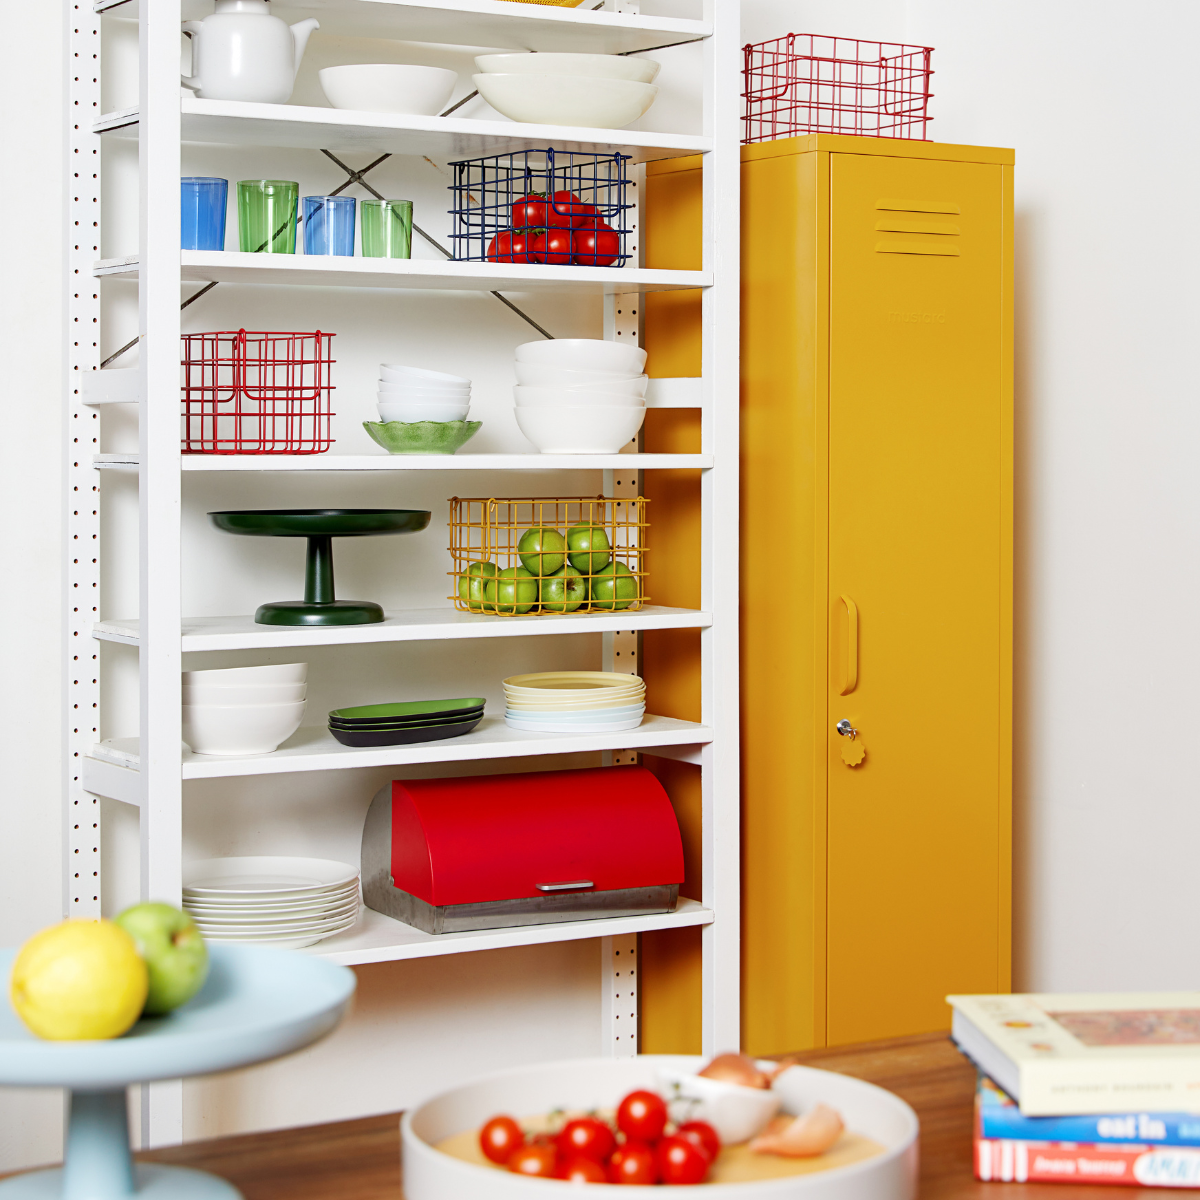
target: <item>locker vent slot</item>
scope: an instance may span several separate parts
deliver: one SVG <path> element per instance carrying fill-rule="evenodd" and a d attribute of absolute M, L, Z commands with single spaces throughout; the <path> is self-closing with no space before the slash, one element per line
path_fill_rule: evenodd
<path fill-rule="evenodd" d="M 889 216 L 878 219 L 874 227 L 876 232 L 909 235 L 905 240 L 880 240 L 875 243 L 876 253 L 960 256 L 959 239 L 961 229 L 960 224 L 929 219 L 925 214 L 960 215 L 960 206 L 948 203 L 885 199 L 877 201 L 876 210 L 891 213 L 911 213 L 914 217 Z"/>
<path fill-rule="evenodd" d="M 877 200 L 876 210 L 888 211 L 958 215 L 962 212 L 958 205 L 942 202 L 930 202 L 889 199 Z"/>
<path fill-rule="evenodd" d="M 957 235 L 961 232 L 960 225 L 945 222 L 936 222 L 888 218 L 876 222 L 875 229 L 879 231 L 912 234 Z"/>
<path fill-rule="evenodd" d="M 879 253 L 909 254 L 951 256 L 960 256 L 961 252 L 957 245 L 950 242 L 918 242 L 880 241 L 875 244 L 875 251 Z"/>

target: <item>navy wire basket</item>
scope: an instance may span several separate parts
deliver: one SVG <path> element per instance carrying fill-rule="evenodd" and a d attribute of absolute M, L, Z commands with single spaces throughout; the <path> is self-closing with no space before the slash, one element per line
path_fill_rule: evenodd
<path fill-rule="evenodd" d="M 628 155 L 565 151 L 549 148 L 510 153 L 449 163 L 453 169 L 451 238 L 455 260 L 613 267 L 623 267 L 630 258 L 626 213 L 634 206 L 629 198 Z"/>

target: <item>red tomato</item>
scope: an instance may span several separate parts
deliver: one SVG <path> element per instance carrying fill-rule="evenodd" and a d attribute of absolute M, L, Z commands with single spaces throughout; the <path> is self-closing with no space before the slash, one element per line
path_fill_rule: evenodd
<path fill-rule="evenodd" d="M 657 1164 L 662 1182 L 669 1185 L 683 1185 L 700 1183 L 706 1178 L 711 1164 L 710 1158 L 700 1145 L 686 1137 L 672 1135 L 661 1140 L 656 1147 Z"/>
<path fill-rule="evenodd" d="M 617 1109 L 617 1124 L 628 1140 L 653 1143 L 662 1135 L 667 1119 L 667 1110 L 664 1101 L 654 1092 L 639 1090 L 627 1094 Z"/>
<path fill-rule="evenodd" d="M 556 191 L 552 198 L 554 208 L 558 210 L 558 214 L 565 214 L 571 226 L 576 227 L 593 224 L 598 219 L 597 210 L 594 205 L 581 200 L 571 191 Z"/>
<path fill-rule="evenodd" d="M 543 193 L 534 192 L 526 195 L 517 200 L 512 207 L 513 227 L 518 228 L 548 227 L 569 228 L 571 224 L 571 217 L 565 212 L 554 212 L 554 206 Z"/>
<path fill-rule="evenodd" d="M 564 229 L 554 228 L 537 233 L 533 239 L 531 249 L 532 261 L 557 265 L 569 265 L 572 260 L 573 248 L 571 231 Z"/>
<path fill-rule="evenodd" d="M 604 1162 L 614 1150 L 615 1137 L 607 1124 L 595 1118 L 585 1117 L 568 1121 L 558 1136 L 557 1143 L 558 1152 L 564 1160 L 579 1157 L 589 1158 L 597 1162 Z"/>
<path fill-rule="evenodd" d="M 611 1158 L 608 1169 L 608 1182 L 615 1184 L 638 1185 L 652 1185 L 658 1182 L 658 1170 L 654 1150 L 647 1144 L 635 1141 L 628 1141 L 615 1150 Z"/>
<path fill-rule="evenodd" d="M 572 246 L 574 262 L 579 265 L 594 266 L 611 266 L 621 253 L 620 235 L 602 222 L 598 222 L 596 226 L 575 229 L 572 234 Z"/>
<path fill-rule="evenodd" d="M 525 1136 L 515 1120 L 508 1116 L 497 1116 L 488 1121 L 480 1132 L 480 1145 L 485 1156 L 494 1163 L 505 1164 L 517 1149 L 525 1144 Z"/>
<path fill-rule="evenodd" d="M 537 262 L 532 253 L 533 236 L 525 231 L 508 229 L 501 231 L 494 236 L 487 249 L 487 258 L 494 262 Z"/>
<path fill-rule="evenodd" d="M 545 1177 L 553 1177 L 556 1167 L 557 1154 L 552 1145 L 529 1144 L 517 1149 L 508 1160 L 507 1167 L 512 1172 L 528 1176 Z"/>
<path fill-rule="evenodd" d="M 554 1173 L 556 1178 L 575 1183 L 607 1183 L 607 1177 L 603 1166 L 595 1160 L 587 1157 L 578 1157 L 568 1161 Z"/>
<path fill-rule="evenodd" d="M 709 1123 L 701 1121 L 690 1121 L 679 1126 L 676 1132 L 678 1136 L 686 1137 L 700 1144 L 712 1161 L 716 1160 L 721 1148 L 720 1138 L 716 1130 Z"/>

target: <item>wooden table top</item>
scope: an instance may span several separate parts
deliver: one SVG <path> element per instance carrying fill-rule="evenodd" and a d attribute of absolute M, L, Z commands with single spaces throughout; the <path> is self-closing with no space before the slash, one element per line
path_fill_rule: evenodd
<path fill-rule="evenodd" d="M 1134 1192 L 1148 1199 L 1152 1189 L 1047 1184 L 978 1183 L 972 1174 L 972 1125 L 975 1072 L 944 1035 L 940 1034 L 802 1053 L 798 1061 L 864 1079 L 897 1093 L 915 1109 L 921 1122 L 921 1200 L 1099 1200 L 1134 1200 Z M 212 1140 L 139 1155 L 140 1160 L 164 1162 L 209 1171 L 230 1181 L 252 1200 L 400 1200 L 398 1113 L 346 1122 Z"/>

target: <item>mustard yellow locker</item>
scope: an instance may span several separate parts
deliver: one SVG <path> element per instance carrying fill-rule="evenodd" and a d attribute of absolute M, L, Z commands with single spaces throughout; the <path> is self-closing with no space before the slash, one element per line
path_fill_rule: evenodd
<path fill-rule="evenodd" d="M 996 992 L 1010 987 L 1012 496 L 1012 151 L 1002 149 L 818 135 L 743 147 L 742 448 L 742 607 L 744 1036 L 747 1050 L 762 1053 L 883 1038 L 947 1028 L 947 992 Z"/>

